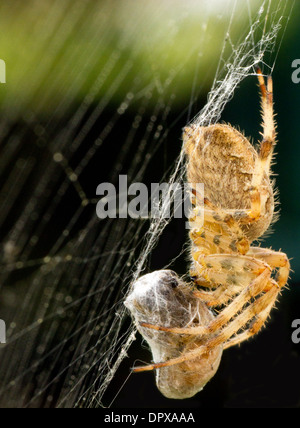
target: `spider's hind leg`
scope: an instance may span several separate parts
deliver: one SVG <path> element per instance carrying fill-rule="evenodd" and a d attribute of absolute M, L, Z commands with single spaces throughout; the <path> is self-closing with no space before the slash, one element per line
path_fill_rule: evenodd
<path fill-rule="evenodd" d="M 260 159 L 263 165 L 263 169 L 269 174 L 270 163 L 275 142 L 276 138 L 276 130 L 274 118 L 273 105 L 273 86 L 272 77 L 268 75 L 267 82 L 267 87 L 265 84 L 265 80 L 260 69 L 259 68 L 257 72 L 261 93 L 261 97 L 262 117 L 263 121 L 262 123 L 263 131 L 261 135 L 263 137 L 261 142 L 259 154 Z"/>
<path fill-rule="evenodd" d="M 260 69 L 258 69 L 257 72 L 261 95 L 262 121 L 263 132 L 261 133 L 262 137 L 258 154 L 255 165 L 250 191 L 251 209 L 247 212 L 247 216 L 241 220 L 244 222 L 256 221 L 260 218 L 262 205 L 261 201 L 262 195 L 262 186 L 263 180 L 266 175 L 269 176 L 273 152 L 276 140 L 276 128 L 274 119 L 273 102 L 273 88 L 272 77 L 268 75 L 267 82 L 267 87 L 264 78 Z"/>

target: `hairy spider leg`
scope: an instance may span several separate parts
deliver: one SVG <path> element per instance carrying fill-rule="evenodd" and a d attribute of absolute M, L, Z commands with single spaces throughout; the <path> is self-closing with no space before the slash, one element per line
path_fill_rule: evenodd
<path fill-rule="evenodd" d="M 262 118 L 263 120 L 262 125 L 263 129 L 259 155 L 260 157 L 263 169 L 269 175 L 270 168 L 270 164 L 274 147 L 276 140 L 276 128 L 274 120 L 273 103 L 273 84 L 271 76 L 268 76 L 267 81 L 267 87 L 266 87 L 264 78 L 260 69 L 258 68 L 257 72 L 261 94 Z"/>
<path fill-rule="evenodd" d="M 261 214 L 261 197 L 262 191 L 261 187 L 263 179 L 265 175 L 269 176 L 273 151 L 276 139 L 276 129 L 274 120 L 273 103 L 273 88 L 272 77 L 268 75 L 267 83 L 267 87 L 266 87 L 264 78 L 260 69 L 258 68 L 257 72 L 261 95 L 262 119 L 262 128 L 263 126 L 262 139 L 259 151 L 259 155 L 256 161 L 250 191 L 251 209 L 247 211 L 247 216 L 241 219 L 241 221 L 247 223 L 250 221 L 254 221 L 258 220 Z"/>

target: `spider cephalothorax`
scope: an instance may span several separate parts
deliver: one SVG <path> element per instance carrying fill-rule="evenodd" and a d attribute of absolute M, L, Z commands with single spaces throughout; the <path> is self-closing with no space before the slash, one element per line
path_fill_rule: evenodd
<path fill-rule="evenodd" d="M 270 179 L 270 169 L 276 135 L 273 114 L 273 97 L 272 78 L 268 77 L 267 87 L 259 69 L 258 76 L 261 93 L 263 127 L 262 138 L 257 152 L 245 136 L 229 125 L 219 124 L 203 127 L 194 124 L 185 128 L 183 138 L 187 159 L 187 174 L 188 180 L 193 189 L 193 208 L 190 218 L 191 260 L 192 258 L 191 275 L 193 282 L 184 307 L 201 307 L 202 314 L 196 322 L 177 318 L 177 322 L 160 322 L 156 312 L 162 311 L 162 306 L 153 307 L 146 317 L 137 315 L 143 313 L 141 302 L 133 299 L 132 311 L 141 332 L 148 341 L 152 349 L 158 346 L 162 350 L 161 334 L 167 334 L 177 352 L 160 352 L 160 362 L 157 353 L 154 357 L 155 363 L 146 367 L 135 368 L 135 371 L 155 370 L 164 370 L 164 382 L 157 385 L 164 395 L 179 398 L 187 398 L 194 391 L 200 390 L 216 370 L 205 371 L 201 374 L 202 382 L 198 378 L 194 389 L 188 383 L 191 379 L 186 372 L 195 373 L 199 370 L 201 358 L 211 359 L 215 369 L 218 365 L 221 350 L 240 343 L 257 333 L 265 323 L 278 296 L 288 279 L 290 266 L 287 256 L 283 253 L 250 245 L 253 241 L 262 236 L 272 221 L 274 212 L 273 183 Z M 157 271 L 155 281 L 153 276 L 148 278 L 164 287 L 163 271 Z M 194 183 L 204 183 L 204 195 L 199 195 L 193 186 Z M 186 337 L 186 343 L 190 341 L 194 346 L 183 346 L 182 337 Z M 204 199 L 204 222 L 201 214 L 201 203 Z M 150 331 L 156 331 L 158 335 L 149 340 Z M 210 310 L 214 310 L 214 316 L 207 315 Z M 133 288 L 130 299 L 135 294 L 135 288 Z M 172 366 L 177 366 L 177 370 L 171 371 Z M 174 384 L 178 390 L 174 395 Z M 180 378 L 183 382 L 174 382 Z M 193 335 L 198 339 L 193 341 Z"/>

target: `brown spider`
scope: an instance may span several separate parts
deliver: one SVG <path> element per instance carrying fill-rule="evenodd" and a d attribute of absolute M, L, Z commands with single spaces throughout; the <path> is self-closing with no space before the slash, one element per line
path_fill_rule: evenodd
<path fill-rule="evenodd" d="M 142 277 L 135 285 L 126 303 L 134 315 L 140 331 L 150 344 L 155 363 L 147 366 L 134 368 L 135 372 L 157 369 L 157 385 L 164 395 L 173 398 L 184 398 L 195 395 L 215 373 L 220 361 L 222 350 L 238 344 L 256 334 L 265 323 L 278 296 L 288 279 L 290 267 L 288 258 L 284 253 L 252 246 L 251 243 L 261 237 L 271 224 L 274 214 L 274 200 L 273 183 L 270 179 L 270 169 L 276 135 L 273 111 L 273 97 L 272 78 L 268 76 L 267 85 L 259 68 L 258 77 L 261 94 L 263 128 L 261 145 L 257 152 L 245 136 L 229 125 L 217 124 L 205 127 L 194 125 L 185 128 L 183 136 L 184 145 L 188 160 L 187 173 L 189 183 L 204 183 L 204 223 L 200 223 L 199 208 L 202 196 L 193 191 L 193 212 L 190 219 L 191 227 L 190 237 L 192 242 L 191 255 L 193 261 L 191 271 L 194 287 L 184 283 L 170 271 L 160 271 Z"/>

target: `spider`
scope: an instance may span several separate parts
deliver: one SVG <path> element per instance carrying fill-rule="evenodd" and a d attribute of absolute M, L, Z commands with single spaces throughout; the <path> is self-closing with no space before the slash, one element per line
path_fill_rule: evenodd
<path fill-rule="evenodd" d="M 257 73 L 261 95 L 262 121 L 262 138 L 257 151 L 241 132 L 226 124 L 216 124 L 204 127 L 193 124 L 184 129 L 183 139 L 187 160 L 187 176 L 189 183 L 204 183 L 205 195 L 192 191 L 193 209 L 190 218 L 191 259 L 192 263 L 190 274 L 193 280 L 192 286 L 185 284 L 169 271 L 160 271 L 147 278 L 156 291 L 151 299 L 146 287 L 140 287 L 144 280 L 138 281 L 132 295 L 128 299 L 127 306 L 135 311 L 135 317 L 140 331 L 151 345 L 155 363 L 135 368 L 135 372 L 157 370 L 157 384 L 163 394 L 172 398 L 186 398 L 201 390 L 206 383 L 216 372 L 223 350 L 240 343 L 254 335 L 263 327 L 282 289 L 286 284 L 289 276 L 290 264 L 286 254 L 252 245 L 269 227 L 274 217 L 274 183 L 269 177 L 276 137 L 273 108 L 273 85 L 271 76 L 267 76 L 267 84 L 259 68 Z M 174 309 L 174 298 L 170 290 L 163 291 L 172 281 L 176 283 L 175 291 L 185 294 L 185 305 L 177 301 Z M 200 221 L 200 199 L 204 200 L 204 223 Z M 194 308 L 188 317 L 180 314 L 180 309 Z M 159 311 L 165 311 L 165 316 L 155 317 Z M 158 288 L 164 293 L 159 297 Z M 148 297 L 148 309 L 144 304 Z"/>

